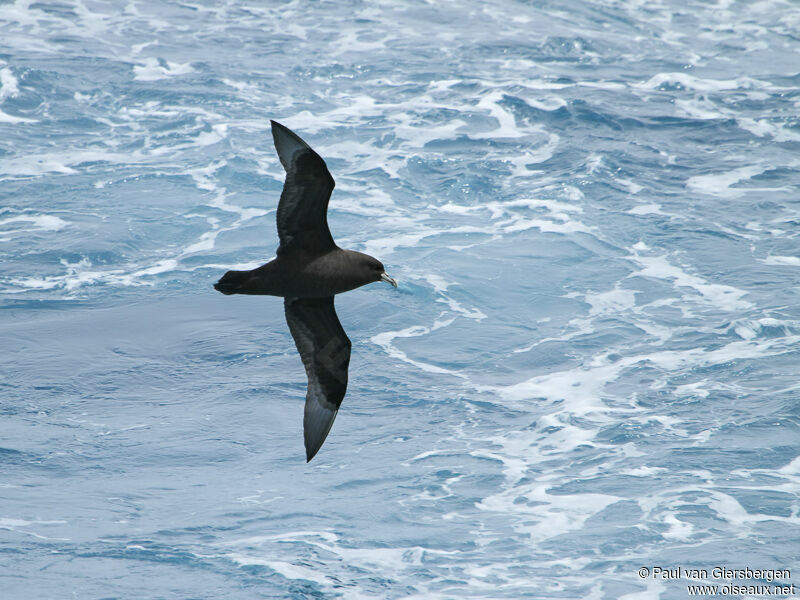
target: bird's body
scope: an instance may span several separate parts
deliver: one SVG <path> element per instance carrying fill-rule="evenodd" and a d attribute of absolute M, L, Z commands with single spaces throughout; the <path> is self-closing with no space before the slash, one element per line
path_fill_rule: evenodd
<path fill-rule="evenodd" d="M 278 155 L 287 174 L 277 213 L 277 223 L 280 242 L 276 258 L 258 268 L 246 271 L 228 271 L 213 287 L 224 294 L 270 295 L 284 297 L 286 320 L 305 368 L 308 379 L 304 421 L 304 435 L 307 460 L 311 460 L 325 440 L 346 392 L 351 344 L 336 315 L 333 299 L 336 295 L 375 281 L 386 281 L 396 287 L 396 281 L 387 275 L 380 261 L 363 253 L 341 249 L 334 242 L 327 224 L 327 205 L 335 184 L 323 160 L 299 136 L 272 120 L 272 133 Z"/>
<path fill-rule="evenodd" d="M 227 294 L 247 294 L 305 298 L 326 297 L 352 290 L 374 281 L 375 278 L 363 276 L 352 268 L 370 257 L 361 253 L 335 247 L 327 253 L 317 255 L 301 253 L 278 257 L 268 263 L 250 271 L 229 271 L 215 286 L 217 290 Z"/>

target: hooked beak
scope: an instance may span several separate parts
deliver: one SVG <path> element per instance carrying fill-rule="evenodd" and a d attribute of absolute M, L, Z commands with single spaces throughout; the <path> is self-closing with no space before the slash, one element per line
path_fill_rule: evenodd
<path fill-rule="evenodd" d="M 383 272 L 380 277 L 381 280 L 390 284 L 395 288 L 397 288 L 397 282 L 394 278 L 390 277 L 387 273 Z"/>

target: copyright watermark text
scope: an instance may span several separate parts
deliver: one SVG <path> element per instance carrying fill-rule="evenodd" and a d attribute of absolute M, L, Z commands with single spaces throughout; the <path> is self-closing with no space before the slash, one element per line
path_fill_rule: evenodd
<path fill-rule="evenodd" d="M 768 596 L 797 596 L 795 584 L 790 582 L 791 574 L 790 569 L 766 569 L 746 567 L 740 568 L 731 568 L 720 566 L 709 569 L 699 568 L 655 566 L 642 566 L 637 572 L 640 579 L 656 579 L 664 581 L 684 580 L 697 583 L 687 584 L 687 591 L 689 596 L 722 596 L 745 595 Z"/>

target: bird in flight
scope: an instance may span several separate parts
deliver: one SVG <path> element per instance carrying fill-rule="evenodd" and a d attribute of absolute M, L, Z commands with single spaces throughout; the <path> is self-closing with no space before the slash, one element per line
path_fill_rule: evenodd
<path fill-rule="evenodd" d="M 339 248 L 334 242 L 327 223 L 327 208 L 335 183 L 323 159 L 295 133 L 275 121 L 271 121 L 274 144 L 286 176 L 277 211 L 277 226 L 280 243 L 274 260 L 250 271 L 227 271 L 213 287 L 224 294 L 270 295 L 283 297 L 286 320 L 306 371 L 308 382 L 304 414 L 304 437 L 307 462 L 314 457 L 327 437 L 346 392 L 351 344 L 335 312 L 333 296 L 373 282 L 384 281 L 396 288 L 398 283 L 386 273 L 382 263 L 369 255 Z"/>

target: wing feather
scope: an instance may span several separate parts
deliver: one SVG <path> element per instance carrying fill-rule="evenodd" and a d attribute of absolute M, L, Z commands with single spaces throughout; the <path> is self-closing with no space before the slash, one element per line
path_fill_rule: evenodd
<path fill-rule="evenodd" d="M 291 249 L 301 250 L 310 253 L 321 253 L 334 248 L 335 244 L 327 224 L 327 208 L 335 183 L 323 159 L 298 136 L 293 131 L 272 120 L 272 132 L 275 146 L 281 163 L 286 171 L 286 177 L 277 212 L 277 225 L 280 241 L 277 254 L 281 255 Z"/>
<path fill-rule="evenodd" d="M 304 415 L 304 436 L 307 460 L 311 460 L 321 447 L 329 432 L 345 394 L 347 386 L 351 344 L 336 315 L 333 296 L 321 298 L 286 298 L 284 302 L 286 319 L 307 374 L 308 384 Z"/>

